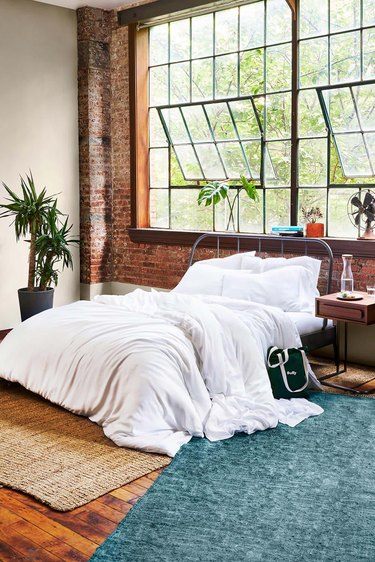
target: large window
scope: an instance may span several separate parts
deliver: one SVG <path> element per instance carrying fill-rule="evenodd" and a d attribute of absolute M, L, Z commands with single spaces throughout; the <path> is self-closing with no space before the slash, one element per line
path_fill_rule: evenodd
<path fill-rule="evenodd" d="M 342 132 L 356 125 L 354 100 L 362 98 L 362 106 L 369 105 L 367 113 L 369 127 L 375 127 L 375 95 L 373 86 L 368 86 L 366 91 L 356 88 L 339 88 L 345 84 L 356 83 L 375 78 L 375 0 L 299 0 L 299 108 L 298 191 L 299 210 L 302 206 L 320 206 L 325 212 L 328 236 L 357 236 L 356 232 L 351 223 L 347 213 L 347 204 L 350 197 L 368 184 L 374 184 L 375 179 L 367 158 L 363 153 L 360 124 L 357 129 L 358 135 L 343 135 L 329 142 L 322 109 L 319 103 L 316 87 L 333 86 L 325 90 L 324 99 L 328 101 L 327 117 L 332 118 L 333 130 L 337 130 L 338 119 L 341 119 Z"/>
<path fill-rule="evenodd" d="M 150 226 L 157 228 L 205 230 L 225 230 L 228 210 L 223 203 L 213 208 L 198 208 L 197 195 L 205 180 L 228 179 L 234 192 L 240 174 L 254 178 L 259 186 L 260 200 L 257 204 L 244 198 L 239 200 L 236 220 L 241 232 L 269 232 L 273 225 L 297 223 L 301 206 L 321 206 L 327 223 L 327 234 L 331 236 L 356 236 L 346 213 L 348 197 L 364 186 L 375 182 L 375 177 L 347 177 L 352 170 L 345 163 L 345 152 L 337 153 L 338 141 L 329 143 L 325 121 L 315 88 L 375 79 L 375 4 L 373 0 L 299 0 L 298 24 L 293 33 L 293 14 L 286 0 L 262 0 L 232 8 L 152 26 L 148 30 L 148 97 L 149 149 L 148 153 Z M 372 89 L 367 104 L 375 101 Z"/>

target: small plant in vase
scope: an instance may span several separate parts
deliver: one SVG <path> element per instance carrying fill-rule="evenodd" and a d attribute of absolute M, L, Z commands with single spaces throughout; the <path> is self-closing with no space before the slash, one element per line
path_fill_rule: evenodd
<path fill-rule="evenodd" d="M 319 207 L 312 207 L 308 208 L 302 206 L 301 211 L 303 218 L 306 223 L 306 236 L 308 237 L 319 238 L 324 236 L 324 223 L 317 221 L 323 218 L 323 214 Z"/>
<path fill-rule="evenodd" d="M 205 206 L 216 205 L 222 201 L 227 201 L 229 210 L 229 214 L 227 222 L 226 230 L 230 230 L 231 226 L 234 231 L 238 231 L 238 226 L 235 221 L 234 213 L 237 202 L 241 192 L 244 191 L 249 198 L 255 202 L 259 200 L 259 196 L 255 184 L 250 180 L 241 174 L 240 179 L 242 185 L 238 188 L 234 188 L 231 192 L 230 186 L 225 182 L 216 181 L 208 182 L 200 191 L 198 195 L 198 205 L 204 204 Z M 231 196 L 233 192 L 235 195 Z"/>

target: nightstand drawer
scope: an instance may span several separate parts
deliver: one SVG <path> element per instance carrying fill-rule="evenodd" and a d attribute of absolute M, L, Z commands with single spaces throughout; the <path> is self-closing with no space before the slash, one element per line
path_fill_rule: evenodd
<path fill-rule="evenodd" d="M 342 319 L 347 321 L 360 322 L 366 323 L 366 311 L 362 308 L 357 307 L 356 305 L 345 303 L 346 306 L 339 305 L 323 302 L 317 301 L 317 316 L 321 316 L 326 317 L 333 319 Z"/>

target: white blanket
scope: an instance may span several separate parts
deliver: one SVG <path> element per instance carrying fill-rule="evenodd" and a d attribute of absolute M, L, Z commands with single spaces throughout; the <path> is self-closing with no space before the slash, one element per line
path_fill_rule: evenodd
<path fill-rule="evenodd" d="M 31 318 L 12 331 L 0 346 L 0 377 L 16 382 L 54 402 L 101 425 L 106 435 L 119 445 L 175 455 L 179 448 L 194 436 L 206 436 L 212 440 L 228 438 L 238 431 L 252 432 L 275 427 L 280 419 L 293 425 L 306 417 L 320 413 L 321 409 L 305 400 L 274 401 L 264 363 L 264 354 L 267 346 L 273 344 L 283 347 L 299 344 L 299 339 L 291 322 L 282 311 L 218 297 L 201 298 L 169 293 L 148 293 L 138 290 L 123 297 L 102 296 L 91 302 L 82 301 L 47 311 Z"/>

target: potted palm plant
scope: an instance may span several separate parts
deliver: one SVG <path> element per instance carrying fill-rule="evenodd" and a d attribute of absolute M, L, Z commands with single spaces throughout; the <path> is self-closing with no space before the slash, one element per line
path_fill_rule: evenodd
<path fill-rule="evenodd" d="M 67 267 L 73 268 L 73 262 L 69 246 L 80 242 L 70 237 L 70 233 L 72 226 L 68 226 L 68 218 L 63 221 L 59 218 L 63 216 L 57 208 L 57 201 L 55 196 L 48 196 L 45 188 L 38 194 L 31 171 L 25 180 L 21 175 L 21 184 L 22 196 L 18 195 L 5 184 L 3 185 L 8 195 L 5 203 L 0 204 L 0 218 L 12 217 L 17 241 L 21 238 L 29 236 L 28 282 L 27 287 L 18 290 L 21 316 L 22 321 L 42 311 L 52 307 L 54 291 L 52 284 L 57 285 L 58 279 L 57 264 L 62 260 L 62 268 Z"/>

